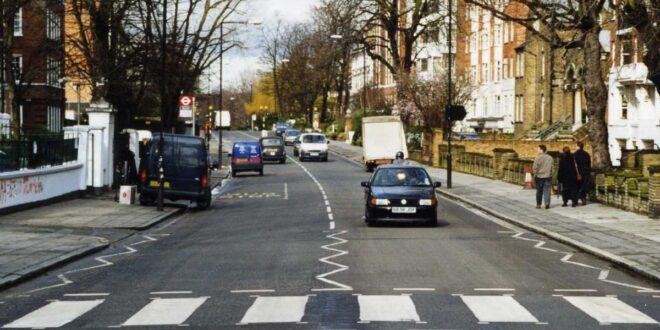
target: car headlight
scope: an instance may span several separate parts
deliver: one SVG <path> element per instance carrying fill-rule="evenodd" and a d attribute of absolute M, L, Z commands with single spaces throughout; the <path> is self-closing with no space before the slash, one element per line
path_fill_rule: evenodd
<path fill-rule="evenodd" d="M 419 201 L 419 205 L 422 206 L 434 206 L 437 204 L 437 200 L 434 198 L 432 199 L 420 199 Z"/>
<path fill-rule="evenodd" d="M 372 198 L 370 202 L 372 204 L 370 205 L 382 206 L 386 206 L 390 205 L 390 201 L 388 199 L 384 199 Z"/>

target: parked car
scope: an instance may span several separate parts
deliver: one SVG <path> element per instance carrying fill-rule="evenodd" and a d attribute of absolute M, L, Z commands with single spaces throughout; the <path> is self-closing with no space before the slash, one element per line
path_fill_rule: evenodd
<path fill-rule="evenodd" d="M 188 200 L 196 203 L 198 208 L 205 209 L 211 205 L 211 193 L 209 183 L 209 168 L 207 151 L 204 139 L 187 135 L 163 134 L 163 163 L 164 177 L 163 182 L 164 198 L 175 201 L 182 200 Z M 147 148 L 147 153 L 141 161 L 138 189 L 140 193 L 139 201 L 141 205 L 151 204 L 156 200 L 159 187 L 159 157 L 160 134 L 154 134 Z"/>
<path fill-rule="evenodd" d="M 379 221 L 404 221 L 423 222 L 433 226 L 437 226 L 437 200 L 434 188 L 440 187 L 440 182 L 432 182 L 430 177 L 424 168 L 418 166 L 404 165 L 382 165 L 377 167 L 370 181 L 360 183 L 365 189 L 365 221 L 369 225 Z"/>
<path fill-rule="evenodd" d="M 279 136 L 283 137 L 284 134 L 286 130 L 290 128 L 290 124 L 287 122 L 278 122 L 276 125 L 275 132 L 277 136 Z"/>
<path fill-rule="evenodd" d="M 324 161 L 328 161 L 328 146 L 329 142 L 324 134 L 316 133 L 306 133 L 301 135 L 297 141 L 298 155 L 300 161 L 303 161 L 311 159 L 318 159 Z"/>
<path fill-rule="evenodd" d="M 293 145 L 293 144 L 297 137 L 301 135 L 301 133 L 299 130 L 295 129 L 287 129 L 284 134 L 284 139 L 285 145 Z"/>
<path fill-rule="evenodd" d="M 265 137 L 260 139 L 260 143 L 263 151 L 263 161 L 277 161 L 281 164 L 284 164 L 286 161 L 286 153 L 284 144 L 284 140 L 280 137 Z"/>
<path fill-rule="evenodd" d="M 239 142 L 235 142 L 232 149 L 232 153 L 228 155 L 231 159 L 231 173 L 234 178 L 239 172 L 254 171 L 259 173 L 259 175 L 263 175 L 263 161 L 261 144 L 256 141 L 241 141 Z"/>

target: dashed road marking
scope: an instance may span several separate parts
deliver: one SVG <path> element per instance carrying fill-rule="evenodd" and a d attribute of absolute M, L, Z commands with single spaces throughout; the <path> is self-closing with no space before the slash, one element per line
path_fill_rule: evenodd
<path fill-rule="evenodd" d="M 434 288 L 393 288 L 393 291 L 424 291 L 431 292 L 437 290 Z"/>
<path fill-rule="evenodd" d="M 419 322 L 421 321 L 411 297 L 406 295 L 358 295 L 359 313 L 359 322 L 385 321 L 394 322 Z"/>
<path fill-rule="evenodd" d="M 614 297 L 576 297 L 562 297 L 567 301 L 594 319 L 602 324 L 612 324 L 616 323 L 635 324 L 657 324 L 655 320 L 622 301 Z"/>
<path fill-rule="evenodd" d="M 88 312 L 103 302 L 103 298 L 98 300 L 72 301 L 53 301 L 46 305 L 26 315 L 21 318 L 3 326 L 3 328 L 54 328 L 64 326 L 82 315 Z"/>
<path fill-rule="evenodd" d="M 540 322 L 532 314 L 512 297 L 508 296 L 461 296 L 462 300 L 477 318 L 479 322 L 513 322 L 536 323 Z"/>
<path fill-rule="evenodd" d="M 150 292 L 151 295 L 168 295 L 185 294 L 192 294 L 192 291 L 157 291 L 155 292 Z"/>
<path fill-rule="evenodd" d="M 474 291 L 489 291 L 504 292 L 508 292 L 515 291 L 515 289 L 513 288 L 474 288 Z"/>
<path fill-rule="evenodd" d="M 248 289 L 246 290 L 232 290 L 229 292 L 234 293 L 272 293 L 276 291 L 273 289 L 251 289 L 253 290 Z"/>
<path fill-rule="evenodd" d="M 554 289 L 554 292 L 596 292 L 599 290 L 593 289 Z"/>
<path fill-rule="evenodd" d="M 284 296 L 282 297 L 257 297 L 254 302 L 246 312 L 240 321 L 239 325 L 255 323 L 300 323 L 305 313 L 305 308 L 308 301 L 308 296 Z"/>
<path fill-rule="evenodd" d="M 209 297 L 200 297 L 196 298 L 155 298 L 148 304 L 122 324 L 124 326 L 145 326 L 168 325 L 179 325 L 184 323 Z"/>
<path fill-rule="evenodd" d="M 104 296 L 108 296 L 111 294 L 109 293 L 67 293 L 69 294 L 65 294 L 62 296 L 69 297 L 85 297 Z"/>

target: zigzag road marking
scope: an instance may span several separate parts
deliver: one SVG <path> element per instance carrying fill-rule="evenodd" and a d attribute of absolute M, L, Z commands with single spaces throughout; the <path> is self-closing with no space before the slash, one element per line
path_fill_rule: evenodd
<path fill-rule="evenodd" d="M 339 241 L 337 242 L 322 246 L 321 248 L 329 251 L 336 252 L 335 254 L 319 259 L 321 262 L 337 267 L 337 268 L 333 270 L 320 275 L 316 276 L 316 279 L 328 284 L 336 286 L 334 288 L 314 289 L 311 291 L 322 291 L 345 290 L 353 290 L 353 288 L 347 285 L 331 280 L 327 279 L 326 277 L 349 269 L 349 267 L 345 265 L 334 262 L 329 260 L 335 258 L 345 255 L 349 253 L 348 251 L 340 250 L 332 247 L 339 245 L 347 243 L 349 241 L 343 239 L 336 236 L 344 234 L 348 231 L 342 231 L 325 237 Z"/>
<path fill-rule="evenodd" d="M 138 251 L 138 250 L 130 246 L 135 246 L 141 244 L 157 241 L 159 239 L 146 235 L 141 235 L 147 239 L 123 247 L 127 250 L 124 252 L 116 253 L 102 256 L 94 258 L 99 264 L 92 266 L 68 271 L 56 276 L 62 282 L 57 284 L 43 287 L 31 290 L 27 292 L 28 294 L 32 293 L 65 286 L 75 282 L 71 280 L 65 275 L 77 273 L 110 266 L 114 265 L 114 263 L 106 259 L 109 258 L 125 255 L 132 254 Z M 165 236 L 164 235 L 157 235 L 159 236 Z"/>

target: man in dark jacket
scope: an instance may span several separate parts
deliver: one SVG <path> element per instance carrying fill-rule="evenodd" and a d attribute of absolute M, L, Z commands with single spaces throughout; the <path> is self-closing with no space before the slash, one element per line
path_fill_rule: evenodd
<path fill-rule="evenodd" d="M 577 207 L 577 193 L 578 183 L 577 166 L 569 147 L 564 147 L 559 163 L 557 177 L 558 184 L 561 184 L 562 197 L 563 201 L 562 207 L 566 207 L 568 202 L 571 201 L 571 207 Z"/>
<path fill-rule="evenodd" d="M 578 197 L 582 203 L 582 205 L 586 205 L 587 195 L 589 192 L 591 181 L 590 183 L 591 173 L 591 160 L 590 156 L 584 149 L 584 144 L 581 142 L 577 142 L 577 149 L 574 154 L 574 158 L 576 163 L 579 174 L 583 180 L 578 181 Z"/>

